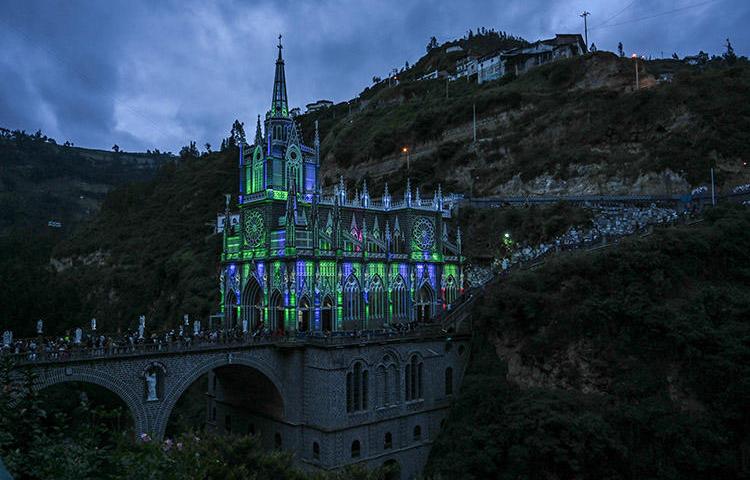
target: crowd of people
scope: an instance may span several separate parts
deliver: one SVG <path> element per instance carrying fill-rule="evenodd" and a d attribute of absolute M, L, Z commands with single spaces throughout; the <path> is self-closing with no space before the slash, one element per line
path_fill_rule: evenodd
<path fill-rule="evenodd" d="M 408 335 L 425 332 L 425 326 L 415 321 L 406 321 L 384 326 L 380 329 L 361 329 L 329 332 L 315 331 L 278 330 L 272 331 L 267 328 L 258 328 L 253 331 L 245 331 L 241 328 L 216 329 L 188 331 L 183 328 L 145 335 L 138 331 L 117 335 L 103 335 L 93 332 L 75 335 L 69 332 L 61 336 L 49 337 L 41 335 L 36 337 L 11 340 L 0 345 L 0 355 L 13 355 L 27 361 L 50 360 L 64 360 L 84 355 L 89 356 L 104 356 L 133 353 L 145 351 L 171 351 L 214 346 L 218 344 L 240 344 L 301 341 L 338 342 L 350 340 L 358 341 Z"/>
<path fill-rule="evenodd" d="M 466 272 L 469 284 L 473 286 L 483 285 L 492 279 L 496 273 L 506 272 L 520 265 L 532 263 L 551 253 L 570 249 L 589 248 L 608 239 L 614 239 L 642 232 L 655 225 L 675 223 L 692 214 L 692 210 L 679 211 L 673 208 L 663 207 L 652 204 L 645 207 L 622 205 L 588 205 L 595 213 L 588 226 L 572 226 L 563 234 L 549 241 L 534 245 L 526 243 L 515 244 L 513 250 L 503 251 L 494 261 L 491 267 L 474 266 Z"/>

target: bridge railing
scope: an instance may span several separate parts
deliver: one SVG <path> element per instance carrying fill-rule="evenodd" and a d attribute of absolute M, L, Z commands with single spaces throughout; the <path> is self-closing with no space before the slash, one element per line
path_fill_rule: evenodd
<path fill-rule="evenodd" d="M 254 335 L 249 333 L 239 337 L 221 337 L 211 341 L 176 340 L 170 342 L 148 343 L 129 345 L 114 345 L 103 347 L 84 347 L 37 352 L 31 351 L 20 353 L 4 353 L 3 356 L 12 358 L 16 364 L 61 363 L 115 357 L 125 357 L 161 354 L 198 352 L 207 350 L 248 348 L 273 345 L 290 347 L 310 345 L 319 346 L 335 345 L 340 346 L 403 340 L 413 340 L 423 338 L 433 338 L 446 335 L 440 323 L 423 324 L 400 331 L 393 329 L 374 330 L 357 332 L 349 331 L 326 334 Z"/>

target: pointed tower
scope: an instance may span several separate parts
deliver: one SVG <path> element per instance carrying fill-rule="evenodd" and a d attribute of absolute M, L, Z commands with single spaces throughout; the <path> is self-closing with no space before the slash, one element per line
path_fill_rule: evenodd
<path fill-rule="evenodd" d="M 363 182 L 363 189 L 361 197 L 361 205 L 366 208 L 369 207 L 370 203 L 370 199 L 369 192 L 368 192 L 366 179 L 364 179 Z"/>
<path fill-rule="evenodd" d="M 276 64 L 272 102 L 271 107 L 271 116 L 278 117 L 288 117 L 288 107 L 286 83 L 285 78 L 284 61 L 282 55 L 282 51 L 283 47 L 281 43 L 282 35 L 279 35 L 278 56 Z"/>
<path fill-rule="evenodd" d="M 382 200 L 383 206 L 385 210 L 389 210 L 391 206 L 391 197 L 389 193 L 388 186 L 387 182 L 385 182 L 383 198 Z"/>
<path fill-rule="evenodd" d="M 256 130 L 254 142 L 254 146 L 262 146 L 263 144 L 263 136 L 261 126 L 261 122 L 260 115 L 257 116 Z"/>
<path fill-rule="evenodd" d="M 412 203 L 412 194 L 411 189 L 410 178 L 407 178 L 407 182 L 404 201 L 407 207 L 411 207 Z"/>

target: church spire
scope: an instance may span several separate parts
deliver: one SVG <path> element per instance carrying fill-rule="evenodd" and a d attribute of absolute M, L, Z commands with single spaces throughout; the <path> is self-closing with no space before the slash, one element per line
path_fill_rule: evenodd
<path fill-rule="evenodd" d="M 258 115 L 257 120 L 255 138 L 254 143 L 255 141 L 255 146 L 262 145 L 263 143 L 263 137 L 261 127 L 260 119 L 260 115 Z"/>
<path fill-rule="evenodd" d="M 288 109 L 286 83 L 285 79 L 284 62 L 282 55 L 282 49 L 283 47 L 281 43 L 282 35 L 279 35 L 278 56 L 276 63 L 275 75 L 271 111 L 271 116 L 282 116 L 286 117 L 288 114 Z"/>

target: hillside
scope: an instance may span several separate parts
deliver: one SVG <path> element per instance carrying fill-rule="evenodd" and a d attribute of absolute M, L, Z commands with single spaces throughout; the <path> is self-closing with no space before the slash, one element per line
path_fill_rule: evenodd
<path fill-rule="evenodd" d="M 299 117 L 308 139 L 318 119 L 322 133 L 323 178 L 329 186 L 341 174 L 350 177 L 368 177 L 377 190 L 386 178 L 393 185 L 403 185 L 407 176 L 406 156 L 400 151 L 404 145 L 410 148 L 410 175 L 428 187 L 441 183 L 449 190 L 477 195 L 555 193 L 678 193 L 707 182 L 709 168 L 715 165 L 720 188 L 748 182 L 746 147 L 750 139 L 750 107 L 746 101 L 750 88 L 750 67 L 744 61 L 731 68 L 718 61 L 706 67 L 689 66 L 675 60 L 640 61 L 641 90 L 634 92 L 634 62 L 604 51 L 542 66 L 516 79 L 509 77 L 480 85 L 462 80 L 448 83 L 444 80 L 408 82 L 363 93 L 358 100 Z M 478 145 L 472 143 L 472 112 L 475 105 L 478 122 Z M 655 77 L 662 73 L 673 73 L 673 81 L 657 84 Z"/>
<path fill-rule="evenodd" d="M 475 329 L 484 333 L 477 343 L 462 390 L 445 427 L 432 450 L 428 473 L 446 478 L 574 478 L 578 479 L 659 478 L 745 478 L 749 470 L 750 426 L 750 322 L 750 214 L 745 207 L 709 211 L 705 222 L 696 226 L 664 229 L 645 239 L 630 240 L 608 250 L 562 256 L 533 271 L 514 274 L 482 295 Z"/>
<path fill-rule="evenodd" d="M 103 151 L 56 144 L 54 140 L 40 134 L 29 135 L 24 132 L 0 129 L 0 235 L 7 234 L 10 228 L 46 228 L 49 220 L 60 222 L 64 231 L 71 232 L 75 225 L 94 214 L 98 209 L 106 194 L 115 186 L 151 178 L 159 167 L 173 159 L 166 155 Z"/>

